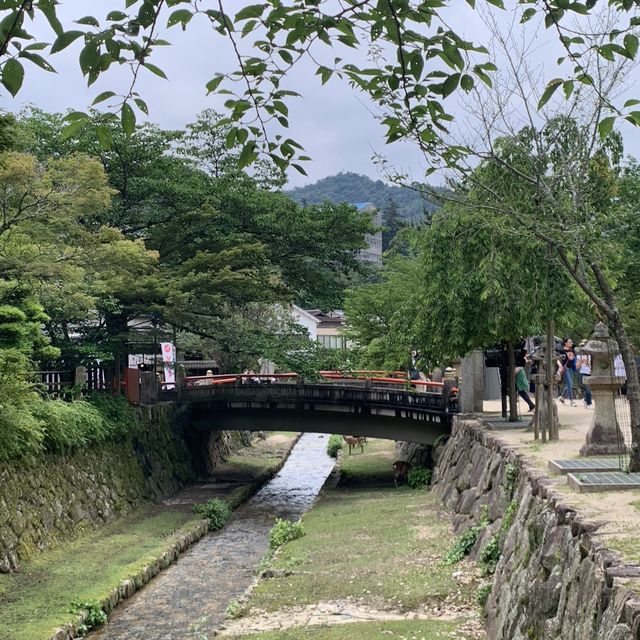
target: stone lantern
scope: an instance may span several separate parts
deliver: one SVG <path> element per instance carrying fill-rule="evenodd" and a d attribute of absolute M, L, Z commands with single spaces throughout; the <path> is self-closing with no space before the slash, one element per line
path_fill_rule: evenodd
<path fill-rule="evenodd" d="M 616 417 L 615 401 L 620 385 L 620 380 L 613 375 L 613 353 L 617 353 L 617 344 L 610 338 L 607 328 L 602 322 L 598 322 L 595 327 L 590 340 L 580 349 L 581 353 L 591 356 L 591 373 L 586 382 L 591 390 L 595 407 L 585 444 L 580 451 L 580 456 L 602 456 L 623 454 L 628 451 Z"/>

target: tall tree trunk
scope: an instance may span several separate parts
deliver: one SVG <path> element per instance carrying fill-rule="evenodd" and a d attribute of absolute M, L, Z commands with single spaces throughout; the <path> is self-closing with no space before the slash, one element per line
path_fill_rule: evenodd
<path fill-rule="evenodd" d="M 512 341 L 508 341 L 507 344 L 507 374 L 508 386 L 509 408 L 509 421 L 514 422 L 518 420 L 517 405 L 517 397 L 515 379 L 515 356 L 514 345 Z"/>
<path fill-rule="evenodd" d="M 631 421 L 631 438 L 630 471 L 635 472 L 640 472 L 640 386 L 637 366 L 635 360 L 632 347 L 625 329 L 619 317 L 616 321 L 610 323 L 611 330 L 618 344 L 625 367 L 627 380 L 627 398 L 629 402 Z"/>

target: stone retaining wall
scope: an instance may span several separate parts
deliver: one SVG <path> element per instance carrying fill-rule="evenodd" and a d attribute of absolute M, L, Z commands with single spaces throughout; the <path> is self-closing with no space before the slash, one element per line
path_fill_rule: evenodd
<path fill-rule="evenodd" d="M 0 572 L 16 571 L 20 562 L 83 527 L 92 527 L 117 515 L 125 513 L 141 503 L 160 499 L 172 495 L 187 482 L 194 480 L 201 463 L 194 461 L 203 451 L 191 451 L 183 435 L 183 418 L 172 405 L 138 409 L 139 428 L 124 442 L 103 444 L 63 455 L 49 454 L 0 464 Z M 212 432 L 210 450 L 220 457 L 240 445 L 246 436 L 241 432 Z"/>
<path fill-rule="evenodd" d="M 640 594 L 640 569 L 637 565 L 624 562 L 597 540 L 598 523 L 587 521 L 553 490 L 548 479 L 538 471 L 528 466 L 525 458 L 500 442 L 496 436 L 484 430 L 478 421 L 459 417 L 455 420 L 452 436 L 447 443 L 436 452 L 437 464 L 434 475 L 434 488 L 448 508 L 455 513 L 454 525 L 458 533 L 484 520 L 490 522 L 480 534 L 471 554 L 477 559 L 492 536 L 497 538 L 501 552 L 486 605 L 488 639 L 494 640 L 636 640 L 640 638 Z"/>

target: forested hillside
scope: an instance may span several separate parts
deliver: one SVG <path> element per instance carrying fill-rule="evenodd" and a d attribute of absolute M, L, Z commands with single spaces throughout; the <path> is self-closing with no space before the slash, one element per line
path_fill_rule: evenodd
<path fill-rule="evenodd" d="M 417 192 L 409 188 L 388 185 L 380 180 L 373 180 L 368 177 L 352 172 L 342 172 L 338 174 L 322 179 L 313 184 L 293 189 L 287 193 L 298 203 L 317 204 L 327 200 L 338 203 L 343 202 L 353 203 L 358 202 L 370 202 L 382 209 L 392 200 L 396 203 L 402 218 L 408 222 L 418 222 L 435 210 L 438 206 L 425 199 Z"/>

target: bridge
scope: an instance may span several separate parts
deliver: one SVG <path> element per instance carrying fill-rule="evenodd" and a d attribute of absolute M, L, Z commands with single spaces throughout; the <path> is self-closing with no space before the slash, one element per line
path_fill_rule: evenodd
<path fill-rule="evenodd" d="M 450 434 L 452 415 L 458 411 L 457 390 L 452 380 L 441 383 L 421 381 L 408 381 L 403 378 L 365 375 L 345 375 L 335 372 L 322 372 L 320 380 L 308 382 L 294 374 L 260 376 L 255 374 L 187 377 L 179 383 L 164 383 L 158 392 L 153 374 L 141 375 L 141 403 L 172 401 L 188 406 L 192 425 L 199 430 L 284 430 L 368 436 L 431 444 L 440 436 Z"/>

